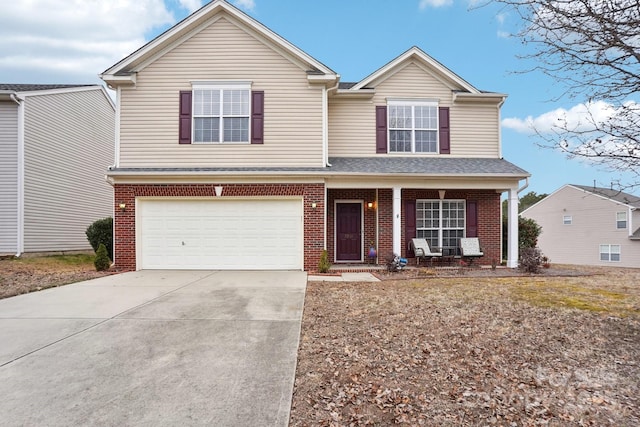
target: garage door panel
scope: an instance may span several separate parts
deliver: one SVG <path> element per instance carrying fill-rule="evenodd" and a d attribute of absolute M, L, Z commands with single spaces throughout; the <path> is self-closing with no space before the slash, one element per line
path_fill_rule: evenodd
<path fill-rule="evenodd" d="M 302 200 L 220 200 L 210 201 L 174 200 L 141 200 L 138 209 L 139 268 L 162 269 L 302 269 Z"/>

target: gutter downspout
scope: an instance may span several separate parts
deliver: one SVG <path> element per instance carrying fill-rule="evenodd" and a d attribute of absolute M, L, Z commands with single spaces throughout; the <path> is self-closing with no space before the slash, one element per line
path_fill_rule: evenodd
<path fill-rule="evenodd" d="M 323 85 L 322 104 L 322 145 L 323 167 L 332 167 L 328 160 L 329 153 L 328 152 L 328 98 L 329 92 L 337 89 L 339 86 L 340 75 L 336 75 L 336 84 L 332 87 L 328 88 Z M 327 208 L 326 203 L 328 199 L 328 192 L 325 181 L 324 190 L 324 210 L 323 217 L 324 215 L 323 240 L 323 249 L 327 251 Z"/>
<path fill-rule="evenodd" d="M 24 251 L 24 181 L 25 171 L 24 158 L 24 100 L 18 97 L 16 93 L 12 93 L 10 96 L 11 100 L 18 105 L 18 149 L 17 158 L 18 162 L 17 169 L 17 194 L 17 234 L 16 257 L 20 257 Z"/>
<path fill-rule="evenodd" d="M 329 163 L 328 142 L 328 98 L 329 92 L 336 90 L 339 86 L 340 75 L 336 75 L 336 83 L 333 87 L 327 88 L 323 85 L 322 110 L 322 124 L 323 134 L 322 138 L 323 150 L 323 167 L 329 167 L 333 166 Z"/>

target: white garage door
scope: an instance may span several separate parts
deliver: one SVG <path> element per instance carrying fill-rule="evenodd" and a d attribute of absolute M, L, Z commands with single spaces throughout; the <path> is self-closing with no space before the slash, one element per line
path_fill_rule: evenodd
<path fill-rule="evenodd" d="M 302 229 L 302 200 L 179 200 L 140 200 L 137 207 L 137 243 L 138 269 L 230 269 L 241 270 L 264 269 L 303 269 Z"/>

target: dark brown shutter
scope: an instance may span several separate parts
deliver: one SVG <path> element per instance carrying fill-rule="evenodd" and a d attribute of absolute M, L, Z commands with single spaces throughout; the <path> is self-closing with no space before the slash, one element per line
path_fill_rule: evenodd
<path fill-rule="evenodd" d="M 179 144 L 189 144 L 191 143 L 192 109 L 192 91 L 180 91 L 179 106 Z"/>
<path fill-rule="evenodd" d="M 439 107 L 439 134 L 440 154 L 450 154 L 450 126 L 449 107 Z"/>
<path fill-rule="evenodd" d="M 416 237 L 416 200 L 405 200 L 405 240 L 407 244 L 407 252 L 406 257 L 416 257 L 412 249 L 409 244 L 410 240 Z"/>
<path fill-rule="evenodd" d="M 467 200 L 466 205 L 467 205 L 466 220 L 466 237 L 478 237 L 478 205 L 477 201 L 473 200 Z"/>
<path fill-rule="evenodd" d="M 252 91 L 251 94 L 252 98 L 251 111 L 251 144 L 264 144 L 264 91 Z"/>
<path fill-rule="evenodd" d="M 376 106 L 376 153 L 387 153 L 387 106 Z"/>

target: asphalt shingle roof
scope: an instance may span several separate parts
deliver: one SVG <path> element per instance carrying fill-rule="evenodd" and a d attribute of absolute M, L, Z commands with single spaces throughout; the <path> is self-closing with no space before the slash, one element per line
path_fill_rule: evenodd
<path fill-rule="evenodd" d="M 291 167 L 277 167 L 201 168 L 120 168 L 112 169 L 112 173 L 185 173 L 270 173 L 287 172 L 317 175 L 405 175 L 428 176 L 453 176 L 457 175 L 472 176 L 502 176 L 527 177 L 531 174 L 503 159 L 481 158 L 453 158 L 395 157 L 335 157 L 328 160 L 332 166 L 327 168 Z"/>
<path fill-rule="evenodd" d="M 14 84 L 0 83 L 0 90 L 5 91 L 24 92 L 45 90 L 60 89 L 93 86 L 89 84 Z"/>
<path fill-rule="evenodd" d="M 590 186 L 586 186 L 571 184 L 571 186 L 576 187 L 588 192 L 605 197 L 618 202 L 623 203 L 630 206 L 640 208 L 640 197 L 635 196 L 618 190 L 607 188 L 598 187 Z"/>

